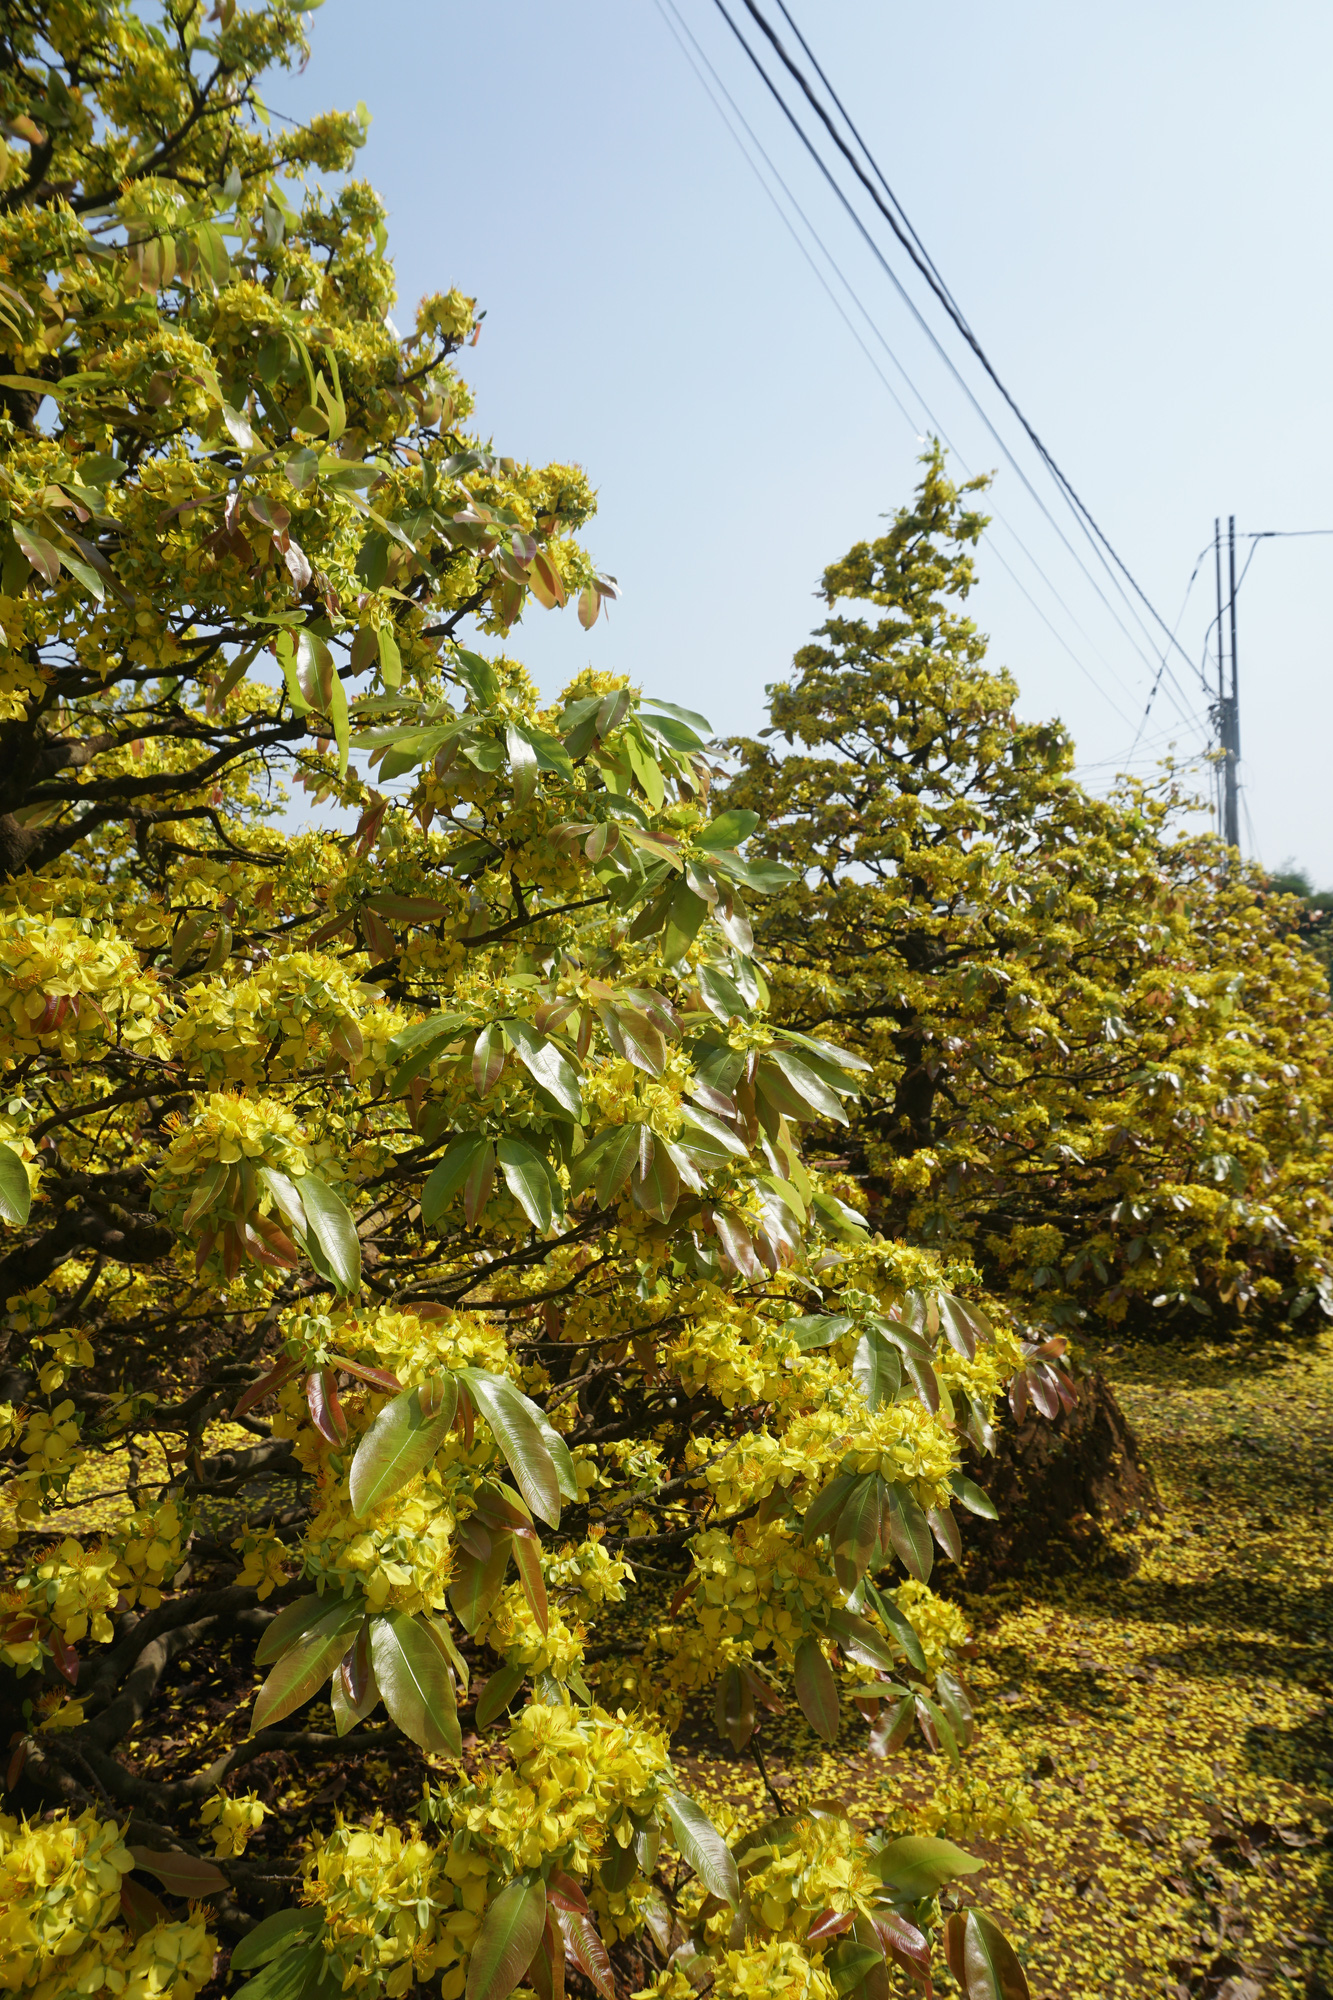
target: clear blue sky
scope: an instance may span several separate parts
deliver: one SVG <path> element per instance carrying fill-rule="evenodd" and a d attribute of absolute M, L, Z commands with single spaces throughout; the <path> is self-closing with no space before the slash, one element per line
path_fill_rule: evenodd
<path fill-rule="evenodd" d="M 601 494 L 588 542 L 625 591 L 611 622 L 584 636 L 572 615 L 530 613 L 515 647 L 550 692 L 591 657 L 735 730 L 759 726 L 764 692 L 820 615 L 812 593 L 820 570 L 910 493 L 925 416 L 861 320 L 857 323 L 913 419 L 897 409 L 728 133 L 652 0 L 507 0 L 329 0 L 313 18 L 310 67 L 271 89 L 273 108 L 295 115 L 364 98 L 375 119 L 360 167 L 387 199 L 404 319 L 421 293 L 457 282 L 488 309 L 481 344 L 464 357 L 484 425 L 503 452 L 583 463 Z M 788 0 L 947 282 L 1019 400 L 1169 623 L 1218 512 L 1250 530 L 1332 527 L 1330 378 L 1333 12 L 1312 0 L 1069 7 L 1032 0 L 911 9 L 891 0 Z M 712 0 L 674 2 L 891 347 L 970 467 L 998 468 L 995 531 L 972 608 L 1021 686 L 1024 713 L 1063 715 L 1097 789 L 1129 754 L 1161 645 L 1120 629 L 935 354 L 755 77 Z M 1239 602 L 1243 769 L 1254 851 L 1271 867 L 1292 856 L 1333 884 L 1328 775 L 1333 684 L 1328 594 L 1333 538 L 1262 543 Z M 1182 695 L 1163 682 L 1135 762 L 1143 770 L 1173 736 L 1185 755 L 1198 750 L 1204 695 L 1177 654 Z M 924 309 L 1069 539 L 1080 541 L 1050 485 L 934 308 Z M 1213 606 L 1210 555 L 1179 625 L 1184 649 L 1198 659 Z M 999 562 L 1001 556 L 1067 643 L 1063 645 Z"/>

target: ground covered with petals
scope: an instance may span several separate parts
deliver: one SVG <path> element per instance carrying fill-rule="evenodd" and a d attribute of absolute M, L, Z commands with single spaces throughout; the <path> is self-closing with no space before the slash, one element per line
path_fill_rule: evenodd
<path fill-rule="evenodd" d="M 785 1717 L 760 1736 L 768 1781 L 783 1803 L 841 1799 L 860 1821 L 948 1834 L 988 1857 L 977 1900 L 994 1908 L 1023 1955 L 1034 1996 L 1078 2000 L 1162 1995 L 1174 2000 L 1320 2000 L 1333 1989 L 1333 1576 L 1327 1545 L 1333 1514 L 1333 1341 L 1247 1355 L 1234 1348 L 1112 1348 L 1099 1353 L 1157 1477 L 1165 1514 L 1114 1537 L 1109 1558 L 1092 1571 L 1030 1576 L 976 1594 L 955 1590 L 979 1642 L 972 1677 L 980 1728 L 974 1750 L 942 1797 L 920 1744 L 883 1764 L 866 1756 L 864 1727 L 852 1724 L 831 1749 Z M 711 1801 L 741 1824 L 766 1810 L 764 1788 L 754 1764 L 719 1753 L 710 1722 L 701 1716 L 693 1764 Z"/>

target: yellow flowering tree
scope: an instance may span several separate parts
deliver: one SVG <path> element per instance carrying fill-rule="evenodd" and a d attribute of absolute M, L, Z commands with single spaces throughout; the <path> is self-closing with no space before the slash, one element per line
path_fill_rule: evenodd
<path fill-rule="evenodd" d="M 215 1967 L 254 2000 L 410 1992 L 500 2000 L 523 1981 L 553 2000 L 570 1978 L 611 1998 L 629 1966 L 654 1990 L 878 1995 L 944 1956 L 977 1999 L 1025 1992 L 1017 1957 L 980 1912 L 942 1914 L 938 1896 L 979 1864 L 934 1831 L 883 1842 L 811 1808 L 723 1839 L 672 1763 L 677 1725 L 701 1701 L 739 1753 L 765 1710 L 793 1703 L 822 1737 L 866 1728 L 885 1755 L 914 1727 L 945 1757 L 969 1737 L 960 1620 L 929 1588 L 936 1548 L 957 1555 L 955 1505 L 989 1506 L 958 1465 L 1022 1354 L 967 1298 L 973 1274 L 871 1235 L 846 1183 L 802 1159 L 803 1128 L 848 1118 L 865 1059 L 768 1016 L 750 909 L 790 878 L 755 850 L 756 814 L 713 804 L 706 721 L 591 670 L 547 705 L 508 648 L 523 616 L 568 607 L 590 628 L 615 592 L 577 539 L 594 503 L 582 472 L 498 455 L 478 431 L 456 355 L 481 322 L 461 292 L 428 297 L 399 332 L 381 206 L 349 170 L 366 117 L 271 121 L 259 79 L 306 58 L 297 6 L 81 0 L 11 10 L 0 29 L 0 1018 L 5 1592 L 0 1604 L 11 1814 L 0 1820 L 0 1949 L 12 1991 L 194 1995 Z M 351 1768 L 386 1751 L 420 1794 L 415 1814 L 346 1816 L 318 1790 L 307 1835 L 270 1809 L 269 1768 Z"/>
<path fill-rule="evenodd" d="M 832 614 L 770 694 L 771 728 L 732 747 L 740 763 L 725 803 L 763 819 L 755 844 L 798 872 L 757 918 L 776 1020 L 845 1043 L 873 1066 L 846 1136 L 828 1127 L 885 1229 L 948 1256 L 967 1256 L 1019 1313 L 1070 1328 L 1086 1315 L 1155 1335 L 1175 1324 L 1280 1329 L 1333 1310 L 1333 1020 L 1321 968 L 1294 935 L 1293 906 L 1241 868 L 1226 869 L 1216 841 L 1181 835 L 1175 783 L 1130 786 L 1095 800 L 1072 777 L 1073 747 L 1060 725 L 1020 722 L 1013 679 L 987 662 L 985 640 L 965 611 L 984 520 L 975 499 L 982 480 L 956 489 L 937 449 L 928 453 L 919 492 L 876 541 L 859 544 L 825 572 L 821 588 Z M 1055 1390 L 1037 1357 L 1023 1377 L 1053 1412 Z"/>

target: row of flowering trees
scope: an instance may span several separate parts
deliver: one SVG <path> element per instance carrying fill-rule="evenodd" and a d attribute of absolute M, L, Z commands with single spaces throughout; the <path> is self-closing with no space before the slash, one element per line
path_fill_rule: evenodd
<path fill-rule="evenodd" d="M 1288 1044 L 1272 1060 L 1252 961 L 1225 980 L 1189 896 L 1252 955 L 1266 948 L 1240 888 L 1174 887 L 1151 807 L 1091 823 L 1056 742 L 983 720 L 1008 698 L 949 609 L 952 551 L 980 530 L 933 463 L 886 585 L 883 553 L 856 552 L 829 592 L 911 609 L 907 632 L 832 633 L 844 696 L 876 647 L 885 671 L 836 772 L 748 747 L 725 784 L 703 719 L 593 670 L 545 705 L 507 645 L 532 604 L 595 624 L 615 592 L 578 540 L 594 502 L 580 470 L 500 458 L 482 440 L 455 356 L 479 327 L 471 298 L 429 297 L 400 337 L 380 202 L 348 179 L 363 119 L 274 126 L 259 81 L 307 53 L 296 6 L 78 1 L 13 9 L 0 28 L 0 1061 L 4 1681 L 10 1813 L 0 1816 L 0 1969 L 6 1989 L 37 1996 L 232 1992 L 257 2000 L 564 1991 L 880 1996 L 948 1973 L 975 2000 L 1026 1992 L 1015 1950 L 967 1896 L 976 1858 L 939 1837 L 882 1838 L 825 1805 L 720 1833 L 672 1757 L 682 1717 L 702 1703 L 738 1755 L 775 1708 L 889 1756 L 913 1733 L 946 1762 L 970 1740 L 961 1617 L 934 1587 L 934 1565 L 961 1557 L 960 1511 L 990 1512 L 981 1468 L 1005 1387 L 1044 1376 L 1028 1321 L 1085 1309 L 1076 1260 L 1135 1299 L 1145 1288 L 1288 1310 L 1323 1284 L 1317 1005 L 1294 957 L 1268 963 Z M 264 1758 L 343 1767 L 389 1746 L 420 1782 L 416 1815 L 358 1823 L 330 1809 L 255 1860 Z M 188 1707 L 163 1753 L 175 1668 L 241 1644 L 247 1660 L 238 1710 L 212 1733 Z M 1161 1188 L 1180 1104 L 1228 1138 L 1217 1213 Z M 1119 952 L 1147 960 L 1169 938 L 1222 1055 L 1175 1031 L 1180 981 L 1139 982 L 1100 1041 Z M 1147 1021 L 1181 1054 L 1141 1059 L 1132 1145 L 1107 1129 L 1122 1043 Z M 774 724 L 816 743 L 817 678 L 805 655 L 799 693 L 775 697 Z M 837 790 L 849 756 L 864 776 L 852 808 Z"/>

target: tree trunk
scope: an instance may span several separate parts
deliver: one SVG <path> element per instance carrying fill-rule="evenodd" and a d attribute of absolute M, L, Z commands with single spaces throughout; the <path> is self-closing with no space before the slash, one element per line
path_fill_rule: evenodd
<path fill-rule="evenodd" d="M 1047 1420 L 1030 1406 L 1019 1424 L 1006 1406 L 1000 1425 L 996 1456 L 977 1469 L 999 1512 L 998 1522 L 964 1516 L 968 1586 L 976 1589 L 1035 1564 L 1054 1570 L 1101 1563 L 1130 1574 L 1134 1559 L 1110 1549 L 1107 1531 L 1162 1511 L 1154 1480 L 1139 1451 L 1137 1439 L 1104 1374 L 1096 1370 L 1080 1377 L 1074 1409 Z"/>

